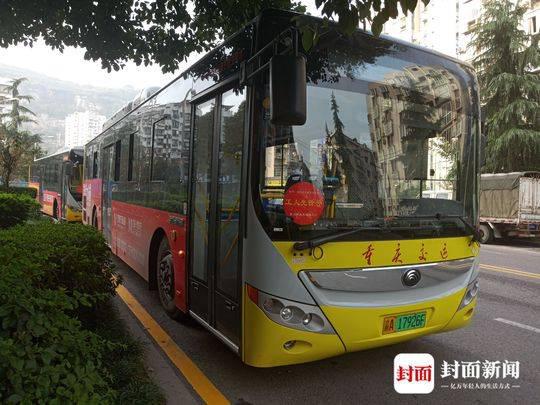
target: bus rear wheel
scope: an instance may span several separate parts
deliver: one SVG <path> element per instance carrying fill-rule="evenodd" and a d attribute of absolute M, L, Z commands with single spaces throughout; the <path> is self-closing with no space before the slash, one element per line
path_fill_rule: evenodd
<path fill-rule="evenodd" d="M 493 240 L 493 231 L 489 225 L 487 224 L 480 224 L 479 228 L 480 238 L 479 238 L 481 243 L 483 244 L 487 244 L 492 242 Z"/>
<path fill-rule="evenodd" d="M 98 224 L 97 211 L 95 207 L 94 207 L 92 215 L 92 227 L 96 229 L 98 229 Z"/>
<path fill-rule="evenodd" d="M 185 314 L 181 310 L 176 307 L 175 300 L 175 288 L 174 267 L 172 254 L 166 236 L 161 241 L 158 251 L 156 267 L 157 275 L 157 286 L 159 298 L 162 306 L 169 317 L 179 320 L 185 318 Z"/>

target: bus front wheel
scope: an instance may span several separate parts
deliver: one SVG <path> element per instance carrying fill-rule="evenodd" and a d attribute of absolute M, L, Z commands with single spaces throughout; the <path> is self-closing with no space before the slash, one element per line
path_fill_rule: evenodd
<path fill-rule="evenodd" d="M 175 300 L 175 290 L 174 267 L 172 254 L 166 237 L 163 237 L 159 246 L 157 257 L 156 269 L 157 273 L 157 286 L 160 302 L 165 311 L 171 318 L 179 320 L 185 317 L 184 313 L 176 307 Z"/>
<path fill-rule="evenodd" d="M 487 244 L 493 241 L 493 231 L 489 225 L 487 224 L 480 224 L 479 228 L 480 234 L 480 242 L 483 244 Z"/>

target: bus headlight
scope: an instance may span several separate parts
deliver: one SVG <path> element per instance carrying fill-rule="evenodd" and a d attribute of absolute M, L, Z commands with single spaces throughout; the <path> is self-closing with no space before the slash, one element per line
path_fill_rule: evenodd
<path fill-rule="evenodd" d="M 283 320 L 287 322 L 291 320 L 293 317 L 293 310 L 289 307 L 285 307 L 280 311 L 280 315 Z"/>
<path fill-rule="evenodd" d="M 458 310 L 470 304 L 475 297 L 477 296 L 479 289 L 479 282 L 478 278 L 475 278 L 467 287 L 466 291 L 459 308 Z"/>
<path fill-rule="evenodd" d="M 318 306 L 311 305 L 287 300 L 280 297 L 276 297 L 258 290 L 253 287 L 249 286 L 248 291 L 249 298 L 262 309 L 266 316 L 275 322 L 284 326 L 300 330 L 328 334 L 335 334 L 335 331 Z"/>
<path fill-rule="evenodd" d="M 306 313 L 302 320 L 302 322 L 305 326 L 309 325 L 312 319 L 312 314 L 308 313 L 307 315 Z"/>

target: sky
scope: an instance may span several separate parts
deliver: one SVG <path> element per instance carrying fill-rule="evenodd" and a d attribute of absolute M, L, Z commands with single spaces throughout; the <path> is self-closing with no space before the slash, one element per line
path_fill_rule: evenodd
<path fill-rule="evenodd" d="M 63 53 L 50 49 L 40 40 L 32 48 L 21 45 L 7 48 L 0 48 L 0 63 L 12 66 L 33 70 L 48 76 L 81 84 L 100 87 L 119 88 L 126 86 L 131 86 L 137 89 L 155 86 L 163 86 L 172 80 L 177 75 L 173 74 L 163 74 L 157 65 L 147 67 L 143 66 L 137 66 L 133 63 L 129 63 L 125 68 L 118 72 L 109 73 L 101 67 L 100 62 L 96 62 L 84 60 L 84 50 L 79 48 L 66 48 Z M 178 73 L 184 70 L 200 58 L 202 54 L 194 54 L 189 57 L 187 62 L 182 63 L 178 69 Z M 311 15 L 319 15 L 314 4 L 315 0 L 305 0 L 303 1 Z"/>

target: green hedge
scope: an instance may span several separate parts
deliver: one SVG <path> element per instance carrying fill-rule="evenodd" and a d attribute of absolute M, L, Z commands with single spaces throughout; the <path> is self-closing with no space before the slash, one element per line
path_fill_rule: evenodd
<path fill-rule="evenodd" d="M 2 321 L 0 329 L 0 380 L 0 403 L 44 403 L 54 401 L 58 403 L 100 402 L 107 403 L 113 402 L 115 393 L 108 385 L 108 378 L 103 365 L 106 347 L 112 343 L 81 327 L 81 322 L 69 315 L 81 305 L 86 305 L 83 300 L 68 295 L 65 291 L 40 289 L 35 288 L 27 280 L 27 273 L 29 269 L 39 272 L 31 261 L 19 258 L 8 266 L 0 264 L 0 317 Z"/>
<path fill-rule="evenodd" d="M 0 229 L 4 228 L 8 228 L 23 222 L 30 218 L 37 216 L 40 207 L 38 202 L 29 196 L 24 194 L 20 194 L 0 193 Z"/>
<path fill-rule="evenodd" d="M 142 363 L 140 347 L 124 332 L 120 321 L 111 307 L 111 298 L 119 281 L 110 262 L 108 248 L 102 235 L 92 228 L 77 224 L 38 223 L 21 225 L 0 232 L 0 360 L 0 403 L 135 403 L 133 402 L 163 404 L 163 395 L 149 379 Z M 132 369 L 118 369 L 116 365 L 122 359 L 129 359 Z M 138 380 L 135 388 L 126 379 Z"/>
<path fill-rule="evenodd" d="M 12 228 L 0 233 L 0 262 L 10 262 L 10 255 L 20 256 L 22 254 L 41 270 L 38 274 L 32 271 L 28 276 L 32 279 L 36 288 L 63 288 L 70 292 L 76 292 L 106 299 L 114 294 L 118 281 L 115 276 L 111 263 L 109 250 L 101 233 L 97 232 L 92 228 L 78 224 L 40 222 Z"/>
<path fill-rule="evenodd" d="M 30 197 L 35 199 L 37 195 L 37 189 L 32 187 L 15 187 L 11 186 L 10 185 L 9 190 L 5 190 L 5 192 L 13 194 L 21 194 L 30 196 Z"/>

